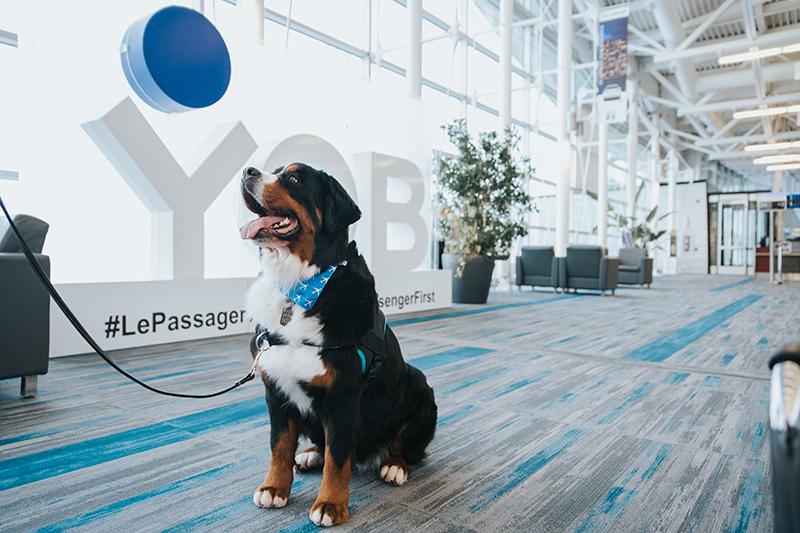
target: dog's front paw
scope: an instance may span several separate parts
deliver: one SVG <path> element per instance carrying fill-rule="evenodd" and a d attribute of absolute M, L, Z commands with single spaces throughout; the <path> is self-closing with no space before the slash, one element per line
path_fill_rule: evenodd
<path fill-rule="evenodd" d="M 304 451 L 295 455 L 295 469 L 300 472 L 305 472 L 317 469 L 323 465 L 323 457 L 314 446 Z"/>
<path fill-rule="evenodd" d="M 265 486 L 260 486 L 255 492 L 253 496 L 254 503 L 260 508 L 279 508 L 283 507 L 287 504 L 289 495 L 289 489 Z"/>
<path fill-rule="evenodd" d="M 409 469 L 405 462 L 402 458 L 388 458 L 381 467 L 379 474 L 381 478 L 387 483 L 402 487 L 408 480 L 409 476 Z"/>
<path fill-rule="evenodd" d="M 312 507 L 309 514 L 311 521 L 318 526 L 331 526 L 341 524 L 347 521 L 349 517 L 349 512 L 346 504 L 342 504 L 326 502 L 316 502 Z"/>

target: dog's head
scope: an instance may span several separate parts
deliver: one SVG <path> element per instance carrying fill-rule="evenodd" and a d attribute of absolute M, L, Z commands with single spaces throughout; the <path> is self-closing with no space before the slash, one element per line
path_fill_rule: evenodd
<path fill-rule="evenodd" d="M 301 163 L 293 163 L 267 174 L 251 166 L 243 171 L 241 186 L 242 195 L 249 210 L 259 216 L 240 228 L 241 238 L 255 241 L 259 247 L 280 261 L 293 257 L 302 265 L 312 265 L 322 269 L 344 258 L 348 239 L 348 227 L 361 217 L 361 212 L 344 188 L 332 176 Z"/>

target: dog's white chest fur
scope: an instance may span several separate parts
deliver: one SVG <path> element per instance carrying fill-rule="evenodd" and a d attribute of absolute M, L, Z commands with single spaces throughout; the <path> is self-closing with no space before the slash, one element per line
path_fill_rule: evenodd
<path fill-rule="evenodd" d="M 311 410 L 311 400 L 299 384 L 302 382 L 309 382 L 315 377 L 325 374 L 326 370 L 322 362 L 318 347 L 304 345 L 303 341 L 322 346 L 323 339 L 319 319 L 307 316 L 304 308 L 288 301 L 279 288 L 279 279 L 267 269 L 255 282 L 247 292 L 246 311 L 251 320 L 286 339 L 289 344 L 271 347 L 260 357 L 260 367 L 273 381 L 295 406 L 304 414 Z M 288 305 L 292 305 L 292 318 L 283 326 L 280 321 L 283 311 Z"/>

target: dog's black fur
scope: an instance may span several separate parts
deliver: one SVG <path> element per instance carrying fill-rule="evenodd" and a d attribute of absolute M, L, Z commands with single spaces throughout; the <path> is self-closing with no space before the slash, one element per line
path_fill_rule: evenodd
<path fill-rule="evenodd" d="M 312 402 L 311 412 L 304 416 L 266 375 L 264 380 L 271 423 L 271 445 L 274 451 L 290 423 L 295 424 L 300 434 L 308 437 L 324 457 L 327 443 L 330 454 L 339 469 L 348 462 L 359 463 L 382 453 L 399 454 L 406 464 L 414 464 L 422 459 L 435 431 L 437 412 L 433 391 L 429 386 L 423 373 L 404 361 L 398 341 L 390 326 L 386 327 L 386 353 L 374 376 L 368 379 L 361 372 L 361 362 L 354 348 L 372 327 L 378 302 L 373 277 L 354 242 L 348 242 L 348 227 L 362 216 L 359 209 L 341 185 L 328 174 L 302 164 L 293 164 L 276 171 L 279 186 L 305 211 L 315 227 L 310 264 L 318 266 L 321 271 L 331 265 L 347 261 L 336 270 L 311 311 L 305 314 L 320 318 L 325 346 L 341 348 L 321 349 L 321 359 L 335 377 L 323 387 L 310 383 L 300 383 Z M 300 214 L 281 206 L 274 210 L 258 202 L 248 190 L 248 173 L 246 169 L 242 184 L 242 194 L 249 209 L 260 216 L 279 214 L 304 219 Z M 308 227 L 285 239 L 291 250 L 292 240 L 308 238 Z M 254 355 L 257 349 L 255 335 L 250 345 Z M 261 324 L 269 330 L 270 324 Z"/>

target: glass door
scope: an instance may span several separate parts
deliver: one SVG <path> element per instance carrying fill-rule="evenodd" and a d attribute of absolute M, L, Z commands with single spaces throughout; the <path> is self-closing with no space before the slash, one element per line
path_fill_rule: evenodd
<path fill-rule="evenodd" d="M 718 208 L 717 235 L 717 270 L 719 274 L 747 275 L 748 235 L 749 222 L 748 215 L 748 203 L 746 195 L 720 195 Z"/>

